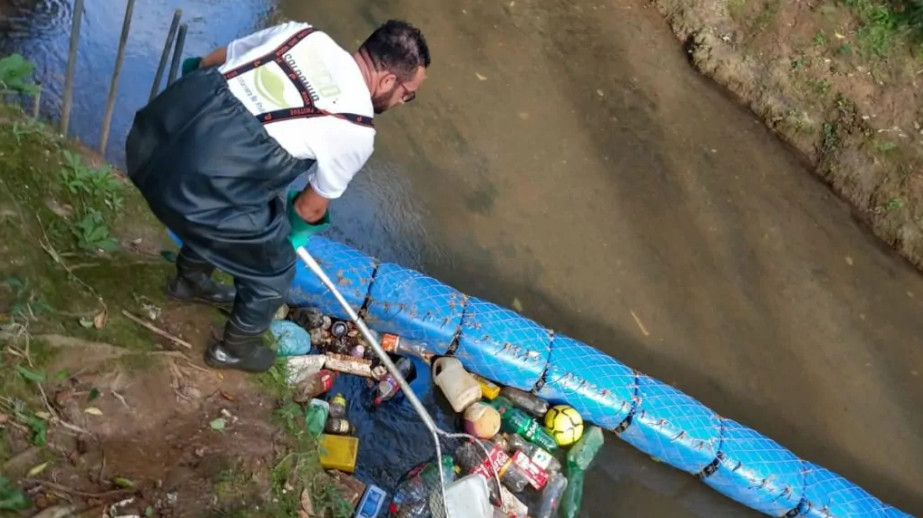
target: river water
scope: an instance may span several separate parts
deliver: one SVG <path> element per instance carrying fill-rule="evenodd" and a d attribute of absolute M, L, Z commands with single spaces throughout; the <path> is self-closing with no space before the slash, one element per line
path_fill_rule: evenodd
<path fill-rule="evenodd" d="M 642 1 L 503 0 L 338 2 L 333 0 L 256 1 L 142 0 L 137 4 L 107 157 L 119 164 L 131 113 L 146 101 L 174 7 L 182 7 L 188 24 L 187 55 L 200 54 L 283 16 L 298 17 L 322 27 L 346 47 L 356 46 L 372 28 L 389 17 L 407 18 L 425 30 L 435 60 L 416 102 L 379 118 L 376 154 L 344 197 L 333 204 L 330 236 L 382 258 L 422 270 L 465 292 L 506 306 L 521 305 L 523 314 L 601 349 L 637 369 L 672 384 L 719 412 L 763 432 L 803 457 L 835 470 L 908 513 L 923 514 L 923 343 L 923 279 L 855 222 L 848 209 L 753 117 L 692 70 L 662 18 Z M 585 516 L 756 516 L 686 475 L 653 462 L 612 436 L 587 480 Z M 34 61 L 48 92 L 42 105 L 46 114 L 58 113 L 67 48 L 71 4 L 62 0 L 0 0 L 2 49 L 21 51 Z M 91 146 L 96 146 L 123 13 L 121 1 L 87 0 L 71 131 Z M 376 434 L 400 459 L 400 425 L 376 422 Z"/>

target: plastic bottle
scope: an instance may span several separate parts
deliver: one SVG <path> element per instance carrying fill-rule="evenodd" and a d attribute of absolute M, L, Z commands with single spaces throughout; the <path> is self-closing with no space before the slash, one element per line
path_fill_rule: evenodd
<path fill-rule="evenodd" d="M 461 469 L 467 473 L 477 473 L 487 478 L 493 499 L 497 500 L 499 496 L 496 492 L 496 483 L 491 484 L 497 475 L 501 482 L 513 492 L 520 493 L 530 482 L 512 462 L 511 458 L 503 452 L 499 446 L 494 445 L 487 456 L 479 446 L 469 442 L 465 442 L 456 449 L 455 456 Z M 492 443 L 486 443 L 485 447 L 490 447 Z"/>
<path fill-rule="evenodd" d="M 342 393 L 337 393 L 331 400 L 329 403 L 329 418 L 340 418 L 345 417 L 347 408 L 347 401 Z"/>
<path fill-rule="evenodd" d="M 366 350 L 364 345 L 360 343 L 355 344 L 350 350 L 349 355 L 358 358 L 364 358 Z"/>
<path fill-rule="evenodd" d="M 379 381 L 376 395 L 373 400 L 373 404 L 377 406 L 384 402 L 394 398 L 400 391 L 400 386 L 395 378 L 389 373 Z M 412 361 L 406 357 L 401 357 L 395 364 L 400 374 L 408 383 L 415 378 L 415 368 Z"/>
<path fill-rule="evenodd" d="M 406 474 L 395 490 L 395 494 L 390 507 L 390 516 L 396 518 L 427 518 L 431 516 L 428 506 L 430 492 L 440 486 L 439 469 L 436 462 L 432 461 L 415 468 Z M 455 480 L 455 470 L 453 457 L 444 454 L 441 468 L 446 485 Z"/>
<path fill-rule="evenodd" d="M 303 403 L 308 401 L 325 392 L 330 389 L 335 379 L 335 373 L 327 369 L 323 369 L 309 376 L 297 385 L 293 398 L 296 402 Z"/>
<path fill-rule="evenodd" d="M 500 395 L 506 398 L 516 406 L 524 410 L 530 414 L 538 418 L 544 417 L 548 410 L 549 406 L 547 402 L 530 393 L 511 387 L 503 387 L 500 391 Z"/>
<path fill-rule="evenodd" d="M 469 406 L 480 399 L 482 395 L 480 385 L 463 367 L 461 363 L 457 358 L 449 357 L 441 357 L 433 363 L 433 375 L 434 383 L 439 387 L 450 403 L 455 413 L 462 413 Z"/>
<path fill-rule="evenodd" d="M 510 434 L 507 438 L 510 450 L 521 451 L 527 455 L 536 465 L 545 470 L 550 474 L 561 471 L 562 465 L 558 459 L 537 445 L 529 442 L 517 434 Z"/>
<path fill-rule="evenodd" d="M 394 334 L 386 333 L 380 334 L 372 330 L 372 335 L 379 343 L 384 351 L 390 354 L 415 356 L 427 363 L 431 363 L 433 355 L 428 349 L 425 343 L 410 340 Z"/>
<path fill-rule="evenodd" d="M 550 452 L 556 451 L 559 447 L 553 437 L 538 422 L 523 411 L 509 405 L 509 401 L 502 397 L 499 397 L 489 403 L 493 406 L 501 413 L 502 422 L 501 429 L 506 432 L 519 434 L 524 438 L 536 444 Z"/>
<path fill-rule="evenodd" d="M 511 493 L 505 486 L 501 486 L 500 491 L 500 508 L 504 514 L 503 518 L 527 518 L 529 513 L 528 506 Z"/>
<path fill-rule="evenodd" d="M 351 435 L 355 433 L 356 429 L 346 418 L 331 418 L 326 421 L 324 428 L 325 433 L 336 435 Z"/>
<path fill-rule="evenodd" d="M 563 518 L 574 518 L 578 515 L 582 502 L 583 483 L 586 471 L 601 448 L 604 442 L 604 436 L 602 430 L 597 426 L 590 426 L 585 431 L 583 436 L 568 452 L 566 462 L 566 470 L 568 481 L 568 485 L 561 499 L 561 511 L 559 515 Z"/>
<path fill-rule="evenodd" d="M 552 518 L 555 514 L 560 504 L 562 496 L 568 484 L 568 480 L 561 472 L 557 473 L 549 480 L 542 493 L 541 498 L 535 518 Z"/>
<path fill-rule="evenodd" d="M 328 416 L 330 405 L 325 401 L 317 399 L 312 399 L 306 411 L 305 420 L 306 428 L 313 437 L 318 437 L 323 433 Z"/>

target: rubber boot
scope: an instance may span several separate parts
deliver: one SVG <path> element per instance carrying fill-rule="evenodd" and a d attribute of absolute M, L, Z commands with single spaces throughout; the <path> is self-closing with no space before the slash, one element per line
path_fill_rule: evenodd
<path fill-rule="evenodd" d="M 204 360 L 207 365 L 216 369 L 235 369 L 247 372 L 260 372 L 268 370 L 274 364 L 276 357 L 275 352 L 264 345 L 262 334 L 250 334 L 244 333 L 230 320 L 225 327 L 223 338 L 219 341 L 213 341 L 206 350 Z"/>
<path fill-rule="evenodd" d="M 170 297 L 183 301 L 198 302 L 217 306 L 228 307 L 232 305 L 236 296 L 236 289 L 232 286 L 214 281 L 211 276 L 215 269 L 212 265 L 191 251 L 184 247 L 176 258 L 177 276 L 168 284 L 167 292 Z"/>

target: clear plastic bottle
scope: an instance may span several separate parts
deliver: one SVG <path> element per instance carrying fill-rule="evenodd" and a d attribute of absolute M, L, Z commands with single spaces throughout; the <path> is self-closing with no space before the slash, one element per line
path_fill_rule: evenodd
<path fill-rule="evenodd" d="M 431 362 L 434 355 L 425 343 L 407 339 L 398 335 L 387 333 L 379 333 L 370 329 L 372 335 L 379 343 L 384 351 L 390 354 L 415 356 L 427 363 Z"/>
<path fill-rule="evenodd" d="M 429 518 L 431 514 L 429 508 L 429 498 L 431 491 L 440 486 L 439 467 L 435 461 L 431 461 L 415 468 L 406 474 L 404 478 L 397 487 L 390 508 L 390 516 L 396 518 Z M 446 484 L 452 483 L 455 479 L 454 458 L 444 454 L 441 468 Z"/>
<path fill-rule="evenodd" d="M 551 454 L 537 445 L 529 442 L 517 434 L 510 434 L 507 438 L 510 450 L 521 451 L 528 456 L 530 460 L 550 474 L 561 471 L 562 466 L 559 460 Z"/>
<path fill-rule="evenodd" d="M 552 518 L 555 514 L 561 501 L 561 498 L 568 484 L 568 480 L 562 473 L 558 472 L 549 480 L 541 494 L 541 498 L 535 518 Z"/>
<path fill-rule="evenodd" d="M 494 477 L 496 473 L 502 483 L 514 493 L 521 493 L 530 482 L 519 468 L 512 463 L 512 459 L 501 450 L 500 446 L 494 445 L 488 457 L 481 448 L 470 442 L 465 442 L 456 449 L 455 456 L 461 469 L 466 473 L 478 473 L 486 477 L 494 500 L 499 499 Z M 484 445 L 489 448 L 492 444 L 488 442 Z"/>
<path fill-rule="evenodd" d="M 377 406 L 384 402 L 394 398 L 400 391 L 400 386 L 395 378 L 389 373 L 383 378 L 378 383 L 376 396 L 374 397 L 373 404 Z M 406 357 L 401 357 L 395 364 L 400 374 L 408 383 L 415 378 L 415 368 L 412 361 Z"/>
<path fill-rule="evenodd" d="M 500 396 L 505 397 L 516 406 L 524 410 L 533 416 L 540 418 L 544 417 L 548 410 L 549 406 L 548 402 L 530 393 L 511 387 L 503 387 L 500 391 Z"/>
<path fill-rule="evenodd" d="M 307 402 L 330 389 L 336 377 L 335 373 L 327 369 L 323 369 L 309 376 L 303 381 L 296 386 L 296 390 L 293 399 L 297 402 L 302 403 Z"/>

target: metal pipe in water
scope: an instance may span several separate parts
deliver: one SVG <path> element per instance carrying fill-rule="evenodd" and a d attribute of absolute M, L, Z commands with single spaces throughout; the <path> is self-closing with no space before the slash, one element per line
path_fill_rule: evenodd
<path fill-rule="evenodd" d="M 179 25 L 182 14 L 182 9 L 176 9 L 173 18 L 156 72 L 155 77 L 150 94 L 149 100 L 153 100 L 158 93 L 166 65 Z"/>
<path fill-rule="evenodd" d="M 75 76 L 77 51 L 81 26 L 82 17 L 84 6 L 84 0 L 75 0 L 73 14 L 67 65 L 60 123 L 60 131 L 65 137 L 68 132 L 69 122 L 73 99 L 74 82 Z"/>
<path fill-rule="evenodd" d="M 176 44 L 167 82 L 168 86 L 175 81 L 179 70 L 182 59 L 182 53 L 184 49 L 185 39 L 187 28 L 186 24 L 180 25 L 176 41 Z"/>
<path fill-rule="evenodd" d="M 99 154 L 104 155 L 108 140 L 118 84 L 124 58 L 124 52 L 129 34 L 135 0 L 128 0 L 116 57 L 115 67 L 111 81 L 100 138 L 99 149 Z"/>

